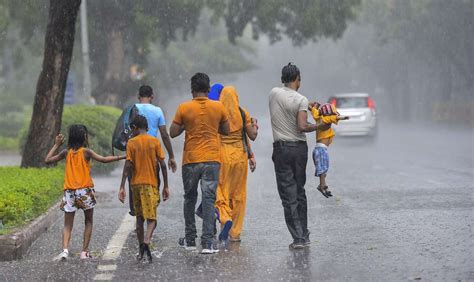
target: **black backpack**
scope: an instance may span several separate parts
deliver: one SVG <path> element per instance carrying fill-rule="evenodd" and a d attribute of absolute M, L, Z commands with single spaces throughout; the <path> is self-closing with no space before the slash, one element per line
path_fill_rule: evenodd
<path fill-rule="evenodd" d="M 112 155 L 114 155 L 114 148 L 125 152 L 128 140 L 132 137 L 132 131 L 130 127 L 131 122 L 139 113 L 138 109 L 135 104 L 133 104 L 125 109 L 117 121 L 115 129 L 113 134 L 112 141 Z"/>

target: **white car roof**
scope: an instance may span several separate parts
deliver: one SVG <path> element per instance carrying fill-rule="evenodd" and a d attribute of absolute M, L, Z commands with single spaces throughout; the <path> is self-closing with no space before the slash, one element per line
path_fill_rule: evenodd
<path fill-rule="evenodd" d="M 369 94 L 365 93 L 341 93 L 333 95 L 333 97 L 337 98 L 356 97 L 369 97 Z"/>

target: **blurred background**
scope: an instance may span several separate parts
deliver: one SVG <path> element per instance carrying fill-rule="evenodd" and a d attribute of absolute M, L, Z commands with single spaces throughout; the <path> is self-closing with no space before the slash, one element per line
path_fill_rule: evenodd
<path fill-rule="evenodd" d="M 190 97 L 189 77 L 197 71 L 209 73 L 213 82 L 236 85 L 243 105 L 258 117 L 267 115 L 267 95 L 272 87 L 280 85 L 279 79 L 281 67 L 291 61 L 301 68 L 303 82 L 300 92 L 312 100 L 325 101 L 335 93 L 358 92 L 369 93 L 375 101 L 379 120 L 414 124 L 445 123 L 451 126 L 463 126 L 472 130 L 474 115 L 474 49 L 473 0 L 446 1 L 440 0 L 384 0 L 338 1 L 327 6 L 327 1 L 300 1 L 294 6 L 302 6 L 304 22 L 277 14 L 274 8 L 285 4 L 281 1 L 267 1 L 253 12 L 254 18 L 241 24 L 236 20 L 232 22 L 231 12 L 240 19 L 252 8 L 247 1 L 236 1 L 236 7 L 225 7 L 226 1 L 87 1 L 84 15 L 78 16 L 73 57 L 66 90 L 65 104 L 93 104 L 114 106 L 120 109 L 135 101 L 138 87 L 143 84 L 150 84 L 156 92 L 155 104 L 163 107 L 169 120 L 172 117 L 177 103 Z M 0 139 L 0 150 L 17 151 L 21 143 L 21 136 L 26 134 L 44 50 L 44 36 L 48 15 L 49 1 L 14 1 L 2 0 L 0 4 Z M 332 8 L 332 16 L 327 18 L 318 14 Z M 89 46 L 84 49 L 85 37 Z"/>

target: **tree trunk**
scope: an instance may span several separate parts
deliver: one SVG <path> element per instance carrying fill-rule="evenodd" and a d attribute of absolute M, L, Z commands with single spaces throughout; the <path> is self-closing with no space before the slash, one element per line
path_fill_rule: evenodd
<path fill-rule="evenodd" d="M 76 19 L 80 5 L 81 0 L 50 0 L 48 23 L 45 38 L 45 47 L 42 71 L 39 76 L 37 84 L 33 111 L 26 143 L 24 149 L 21 167 L 45 167 L 44 160 L 49 148 L 52 146 L 55 136 L 60 132 L 64 100 L 65 89 L 71 61 L 74 42 L 75 28 Z"/>
<path fill-rule="evenodd" d="M 115 106 L 120 106 L 123 101 L 122 100 L 121 94 L 123 90 L 124 70 L 125 51 L 124 40 L 124 32 L 118 28 L 113 28 L 107 35 L 107 61 L 102 80 L 97 87 L 94 92 L 95 99 L 99 104 Z"/>

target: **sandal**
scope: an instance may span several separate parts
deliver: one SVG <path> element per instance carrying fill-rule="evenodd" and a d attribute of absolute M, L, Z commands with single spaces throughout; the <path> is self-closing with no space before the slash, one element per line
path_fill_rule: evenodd
<path fill-rule="evenodd" d="M 80 259 L 83 260 L 92 259 L 92 257 L 88 251 L 82 251 L 80 255 Z"/>
<path fill-rule="evenodd" d="M 137 260 L 140 261 L 144 258 L 143 257 L 145 250 L 144 243 L 140 243 L 142 244 L 139 244 L 139 254 L 137 256 Z"/>
<path fill-rule="evenodd" d="M 317 189 L 324 197 L 329 198 L 329 196 L 324 189 L 323 190 L 319 184 L 317 188 Z"/>
<path fill-rule="evenodd" d="M 152 263 L 152 254 L 150 249 L 149 244 L 143 243 L 144 245 L 144 251 L 145 251 L 149 261 L 149 263 Z"/>
<path fill-rule="evenodd" d="M 324 190 L 325 194 L 329 196 L 330 197 L 332 197 L 333 196 L 331 192 L 331 191 L 328 190 L 328 186 L 325 186 L 323 190 Z"/>

